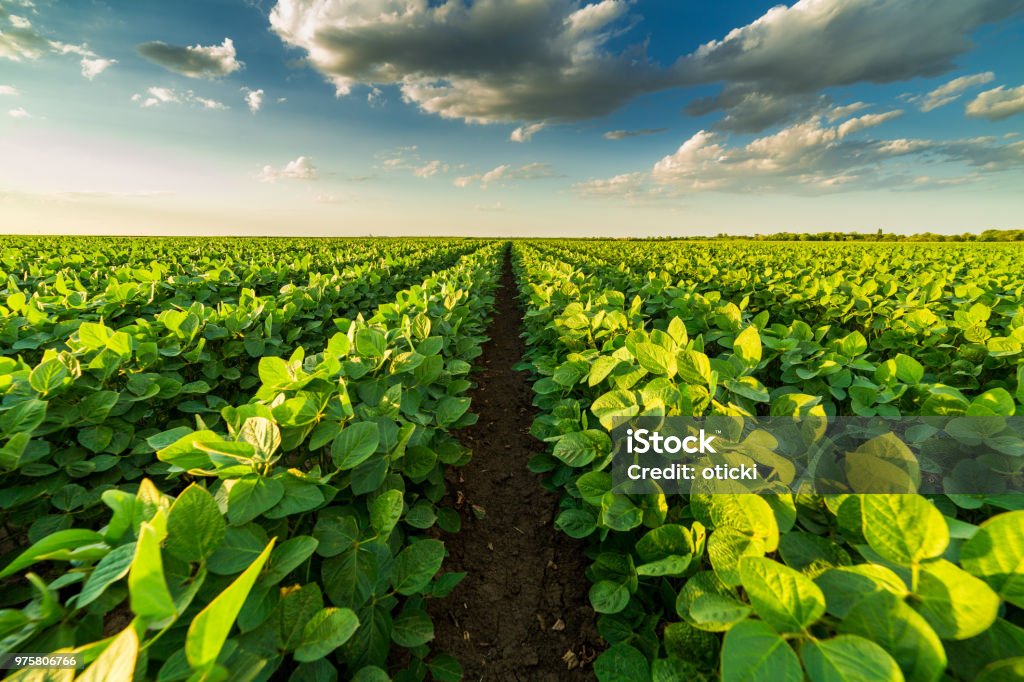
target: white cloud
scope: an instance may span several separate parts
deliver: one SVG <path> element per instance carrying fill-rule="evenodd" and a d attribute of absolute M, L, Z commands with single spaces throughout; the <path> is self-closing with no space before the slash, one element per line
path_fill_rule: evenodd
<path fill-rule="evenodd" d="M 384 103 L 383 92 L 380 88 L 372 87 L 367 95 L 367 102 L 371 107 L 381 105 Z"/>
<path fill-rule="evenodd" d="M 313 166 L 311 157 L 301 156 L 280 168 L 275 168 L 269 165 L 264 166 L 260 173 L 256 176 L 262 182 L 275 182 L 279 180 L 316 180 L 318 177 L 317 169 Z"/>
<path fill-rule="evenodd" d="M 448 166 L 444 164 L 439 160 L 433 160 L 423 166 L 413 169 L 413 175 L 422 178 L 429 178 L 441 173 L 448 172 Z"/>
<path fill-rule="evenodd" d="M 0 25 L 0 58 L 4 58 L 17 62 L 25 60 L 35 60 L 48 53 L 79 56 L 82 76 L 91 80 L 118 61 L 102 58 L 84 44 L 80 45 L 65 43 L 47 38 L 38 31 L 27 18 L 13 14 L 5 14 L 3 7 L 4 3 L 0 2 L 0 22 L 6 18 L 9 28 L 5 30 Z M 30 2 L 13 3 L 24 8 L 31 9 L 35 6 Z"/>
<path fill-rule="evenodd" d="M 508 184 L 514 182 L 540 179 L 555 176 L 549 164 L 543 163 L 531 163 L 520 166 L 514 166 L 510 164 L 503 164 L 483 173 L 457 177 L 453 184 L 458 187 L 463 188 L 476 184 L 485 189 L 491 185 L 498 184 Z"/>
<path fill-rule="evenodd" d="M 138 46 L 138 52 L 148 60 L 169 70 L 191 78 L 201 78 L 214 79 L 226 76 L 241 69 L 244 64 L 238 60 L 234 42 L 226 37 L 221 45 L 203 46 L 198 44 L 191 46 L 177 46 L 158 41 L 144 43 Z"/>
<path fill-rule="evenodd" d="M 644 128 L 633 130 L 618 130 L 608 131 L 603 134 L 603 138 L 610 140 L 620 140 L 635 137 L 659 134 L 667 131 L 667 128 Z"/>
<path fill-rule="evenodd" d="M 197 95 L 192 90 L 178 91 L 172 88 L 158 87 L 151 87 L 146 90 L 145 94 L 139 93 L 132 95 L 131 100 L 144 108 L 151 108 L 169 104 L 186 104 L 210 110 L 227 110 L 228 106 L 218 101 Z"/>
<path fill-rule="evenodd" d="M 540 122 L 516 128 L 510 135 L 510 141 L 522 143 L 531 140 L 534 134 L 546 127 L 546 123 Z"/>
<path fill-rule="evenodd" d="M 1024 85 L 1008 89 L 1003 86 L 995 88 L 981 93 L 966 106 L 966 115 L 973 117 L 983 117 L 992 120 L 1001 120 L 1017 114 L 1024 113 Z"/>
<path fill-rule="evenodd" d="M 931 91 L 925 95 L 920 106 L 921 111 L 928 112 L 951 103 L 960 97 L 964 91 L 970 88 L 991 82 L 994 78 L 994 72 L 986 72 L 967 76 L 958 77 Z"/>
<path fill-rule="evenodd" d="M 13 86 L 2 85 L 0 88 L 0 96 L 17 96 L 21 93 Z"/>
<path fill-rule="evenodd" d="M 888 121 L 902 116 L 903 110 L 894 110 L 888 112 L 877 114 L 868 114 L 848 120 L 839 125 L 837 131 L 839 139 L 864 129 L 876 126 Z"/>
<path fill-rule="evenodd" d="M 845 105 L 834 106 L 826 112 L 826 117 L 829 122 L 833 122 L 837 120 L 845 118 L 864 109 L 869 107 L 870 105 L 863 102 L 856 102 Z"/>
<path fill-rule="evenodd" d="M 994 138 L 988 137 L 949 141 L 935 141 L 916 139 L 852 139 L 852 133 L 894 118 L 899 112 L 863 116 L 836 126 L 824 125 L 825 116 L 816 116 L 740 146 L 730 145 L 727 136 L 709 131 L 700 131 L 689 138 L 673 153 L 662 158 L 648 171 L 624 174 L 608 179 L 597 179 L 578 184 L 577 188 L 583 195 L 628 198 L 678 197 L 687 194 L 710 191 L 745 193 L 775 192 L 812 194 L 864 188 L 896 188 L 913 184 L 921 174 L 908 172 L 896 162 L 911 158 L 917 162 L 958 164 L 973 169 L 972 173 L 1004 171 L 1024 167 L 1024 142 L 1001 144 Z"/>
<path fill-rule="evenodd" d="M 256 114 L 260 109 L 263 102 L 264 92 L 262 89 L 252 90 L 244 86 L 242 90 L 247 105 L 251 113 Z"/>
<path fill-rule="evenodd" d="M 115 59 L 93 58 L 83 57 L 80 63 L 82 76 L 89 80 L 93 80 L 97 76 L 101 74 L 111 66 L 117 63 Z"/>
<path fill-rule="evenodd" d="M 8 111 L 8 115 L 13 118 L 31 118 L 31 114 L 22 107 L 11 109 Z"/>

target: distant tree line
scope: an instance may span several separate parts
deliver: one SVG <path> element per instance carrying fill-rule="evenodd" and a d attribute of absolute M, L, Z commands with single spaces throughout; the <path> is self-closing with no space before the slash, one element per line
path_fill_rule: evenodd
<path fill-rule="evenodd" d="M 747 236 L 730 235 L 721 233 L 710 239 L 719 240 L 782 241 L 830 242 L 847 241 L 921 242 L 1007 242 L 1024 241 L 1024 230 L 988 230 L 978 233 L 942 234 L 931 232 L 923 232 L 911 234 L 895 234 L 879 230 L 873 233 L 839 232 L 796 233 L 785 232 Z"/>

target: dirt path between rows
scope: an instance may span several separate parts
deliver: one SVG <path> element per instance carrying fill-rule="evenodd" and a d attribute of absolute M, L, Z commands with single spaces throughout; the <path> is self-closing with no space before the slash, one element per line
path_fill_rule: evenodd
<path fill-rule="evenodd" d="M 478 423 L 458 433 L 461 441 L 473 450 L 473 460 L 463 468 L 449 472 L 449 484 L 462 519 L 461 532 L 443 538 L 451 556 L 444 562 L 447 571 L 466 571 L 468 575 L 448 599 L 432 601 L 429 608 L 436 627 L 436 649 L 454 654 L 464 668 L 466 681 L 533 681 L 594 680 L 590 664 L 599 641 L 587 595 L 583 546 L 556 530 L 552 524 L 557 511 L 558 494 L 545 491 L 537 477 L 526 469 L 527 461 L 545 447 L 528 434 L 535 413 L 529 376 L 512 368 L 523 356 L 524 346 L 520 336 L 521 310 L 517 307 L 510 255 L 506 254 L 501 285 L 497 292 L 495 316 L 478 367 L 471 408 L 480 415 Z"/>

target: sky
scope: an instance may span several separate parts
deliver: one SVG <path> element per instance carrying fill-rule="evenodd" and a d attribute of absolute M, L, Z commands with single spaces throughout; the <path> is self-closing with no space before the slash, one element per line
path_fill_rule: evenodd
<path fill-rule="evenodd" d="M 785 231 L 956 232 L 1024 227 L 1024 0 L 810 0 L 778 5 L 757 0 L 475 0 L 132 0 L 0 0 L 0 232 L 48 234 L 610 236 L 745 234 Z"/>

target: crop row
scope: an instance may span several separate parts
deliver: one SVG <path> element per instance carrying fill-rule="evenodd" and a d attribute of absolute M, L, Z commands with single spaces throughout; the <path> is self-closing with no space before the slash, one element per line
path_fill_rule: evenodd
<path fill-rule="evenodd" d="M 564 491 L 557 527 L 588 542 L 590 593 L 600 633 L 610 646 L 594 663 L 599 680 L 871 680 L 1016 679 L 1024 664 L 1024 511 L 1020 494 L 952 495 L 930 499 L 917 495 L 714 495 L 614 494 L 609 471 L 613 420 L 638 415 L 974 415 L 1007 416 L 1024 413 L 1019 342 L 1024 331 L 1018 251 L 966 247 L 932 252 L 877 245 L 818 250 L 730 244 L 713 257 L 706 246 L 658 245 L 657 266 L 645 273 L 638 245 L 544 241 L 513 246 L 537 404 L 541 411 L 531 431 L 552 447 L 530 463 L 549 487 Z M 1019 479 L 1024 452 L 995 452 L 985 464 Z M 768 452 L 759 464 L 785 470 Z M 957 386 L 944 380 L 968 374 Z"/>
<path fill-rule="evenodd" d="M 35 368 L 7 359 L 3 413 L 5 502 L 61 519 L 32 526 L 31 547 L 17 553 L 1 572 L 5 608 L 0 611 L 0 651 L 77 652 L 87 665 L 80 680 L 264 680 L 288 670 L 294 679 L 332 679 L 383 680 L 394 646 L 409 650 L 397 679 L 455 679 L 462 674 L 453 658 L 428 651 L 434 630 L 423 601 L 450 593 L 462 575 L 438 573 L 446 550 L 432 529 L 458 530 L 458 515 L 438 504 L 445 492 L 443 468 L 464 464 L 470 455 L 447 431 L 473 422 L 468 397 L 470 363 L 479 353 L 497 279 L 502 245 L 476 243 L 458 262 L 397 293 L 370 316 L 334 320 L 336 332 L 319 345 L 297 345 L 289 355 L 261 354 L 249 395 L 234 401 L 222 399 L 184 421 L 156 411 L 141 417 L 128 445 L 107 452 L 126 420 L 117 422 L 137 405 L 150 405 L 167 386 L 181 402 L 182 380 L 131 366 L 149 341 L 93 322 L 74 331 L 67 351 L 51 351 Z M 25 466 L 73 467 L 86 463 L 88 486 L 72 484 L 51 472 L 24 486 Z M 122 360 L 108 373 L 77 355 L 87 347 L 99 354 L 113 352 Z M 7 542 L 18 542 L 27 524 L 9 514 Z M 27 465 L 22 458 L 40 447 L 48 451 Z M 188 330 L 209 329 L 211 321 L 199 318 Z M 99 468 L 120 473 L 101 482 Z M 64 392 L 75 389 L 74 399 L 61 403 Z"/>

